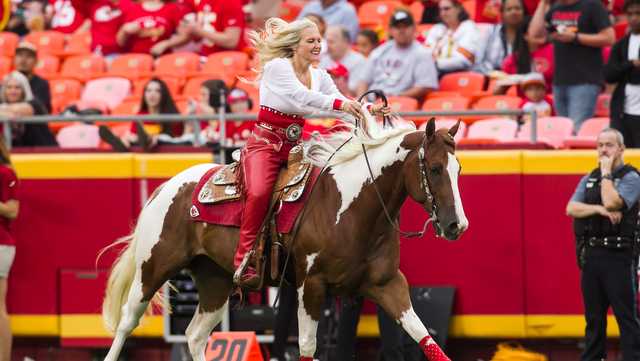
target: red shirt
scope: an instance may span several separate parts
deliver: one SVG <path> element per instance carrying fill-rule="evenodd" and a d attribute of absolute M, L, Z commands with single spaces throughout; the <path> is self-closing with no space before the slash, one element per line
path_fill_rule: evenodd
<path fill-rule="evenodd" d="M 549 43 L 539 48 L 531 53 L 533 71 L 543 74 L 547 86 L 548 92 L 550 92 L 553 78 L 554 68 L 554 60 L 552 44 Z M 517 74 L 517 65 L 513 54 L 506 57 L 501 68 L 508 74 Z"/>
<path fill-rule="evenodd" d="M 18 193 L 19 183 L 15 171 L 7 165 L 0 165 L 0 202 L 6 202 L 10 200 L 18 200 Z M 15 245 L 15 241 L 11 233 L 11 220 L 5 217 L 0 217 L 0 245 Z"/>
<path fill-rule="evenodd" d="M 125 52 L 136 53 L 143 53 L 148 54 L 153 46 L 157 43 L 170 37 L 175 31 L 182 17 L 183 13 L 176 3 L 165 3 L 160 9 L 153 11 L 149 11 L 143 8 L 142 4 L 134 4 L 128 9 L 124 16 L 124 23 L 136 21 L 141 28 L 140 33 L 130 36 L 125 47 Z"/>
<path fill-rule="evenodd" d="M 92 52 L 99 48 L 102 55 L 116 54 L 122 51 L 116 40 L 116 35 L 124 20 L 124 15 L 132 4 L 130 0 L 120 0 L 117 4 L 110 0 L 99 0 L 88 2 L 85 0 L 72 0 L 77 9 L 82 12 L 83 15 L 91 20 L 91 35 L 92 39 L 91 48 Z"/>
<path fill-rule="evenodd" d="M 83 24 L 86 19 L 84 15 L 76 8 L 71 0 L 49 0 L 49 11 L 54 12 L 51 21 L 51 30 L 59 31 L 66 34 L 70 34 L 74 32 Z"/>
<path fill-rule="evenodd" d="M 208 31 L 224 32 L 228 27 L 237 27 L 241 29 L 240 39 L 235 49 L 229 49 L 221 47 L 206 39 L 202 39 L 201 55 L 205 56 L 219 51 L 236 50 L 242 50 L 246 47 L 246 43 L 244 34 L 245 30 L 245 16 L 242 8 L 242 4 L 241 0 L 190 0 L 185 2 L 185 6 L 189 7 L 191 13 L 186 16 L 188 20 L 195 20 L 203 30 Z"/>

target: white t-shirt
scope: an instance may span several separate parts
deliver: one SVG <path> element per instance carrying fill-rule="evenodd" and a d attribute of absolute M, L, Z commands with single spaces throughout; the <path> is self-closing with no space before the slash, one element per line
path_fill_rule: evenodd
<path fill-rule="evenodd" d="M 348 87 L 351 92 L 356 91 L 359 80 L 362 77 L 361 74 L 366 62 L 366 58 L 361 54 L 350 49 L 345 56 L 337 62 L 346 67 L 349 72 Z M 336 61 L 333 60 L 327 52 L 321 58 L 319 66 L 324 69 L 329 69 L 336 65 Z"/>
<path fill-rule="evenodd" d="M 344 113 L 333 111 L 333 106 L 336 99 L 347 100 L 347 98 L 338 91 L 330 75 L 323 69 L 310 67 L 311 77 L 311 89 L 307 88 L 298 80 L 290 60 L 285 58 L 277 58 L 267 62 L 264 66 L 262 77 L 260 81 L 260 104 L 284 113 L 304 116 L 319 112 L 329 112 L 340 118 L 353 122 L 352 118 Z"/>
<path fill-rule="evenodd" d="M 465 20 L 453 31 L 447 28 L 444 24 L 440 23 L 436 24 L 430 29 L 425 43 L 430 48 L 436 56 L 437 68 L 446 71 L 451 71 L 469 69 L 474 63 L 478 56 L 481 44 L 481 39 L 479 30 L 476 25 L 472 20 Z"/>
<path fill-rule="evenodd" d="M 407 48 L 401 48 L 397 47 L 395 41 L 391 40 L 381 45 L 374 50 L 366 61 L 365 66 L 362 72 L 360 82 L 364 82 L 368 84 L 368 89 L 382 89 L 389 95 L 397 95 L 413 87 L 417 86 L 432 89 L 438 89 L 438 76 L 431 52 L 416 41 Z"/>
<path fill-rule="evenodd" d="M 625 89 L 625 100 L 624 113 L 632 115 L 640 115 L 640 85 L 626 84 Z M 636 34 L 631 34 L 629 39 L 628 56 L 628 60 L 636 60 L 639 58 L 640 44 L 640 35 Z"/>

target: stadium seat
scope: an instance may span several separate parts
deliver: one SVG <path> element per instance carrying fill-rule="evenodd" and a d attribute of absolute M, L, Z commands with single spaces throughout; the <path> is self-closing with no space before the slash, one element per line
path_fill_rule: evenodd
<path fill-rule="evenodd" d="M 418 33 L 422 34 L 423 32 L 420 30 L 425 30 L 420 28 L 421 25 L 434 25 L 432 24 L 420 24 L 424 10 L 424 6 L 422 2 L 420 1 L 414 1 L 410 4 L 409 9 L 415 21 L 418 26 Z"/>
<path fill-rule="evenodd" d="M 362 4 L 358 10 L 358 17 L 361 28 L 367 28 L 371 29 L 382 28 L 387 28 L 391 16 L 396 9 L 403 6 L 402 2 L 391 0 L 386 1 L 369 1 Z"/>
<path fill-rule="evenodd" d="M 439 91 L 446 91 L 450 92 L 453 91 L 465 96 L 473 94 L 475 92 L 482 91 L 485 83 L 485 77 L 483 74 L 474 72 L 458 72 L 444 75 L 440 81 Z M 434 96 L 431 93 L 429 97 Z"/>
<path fill-rule="evenodd" d="M 397 112 L 414 111 L 418 110 L 418 102 L 415 98 L 402 96 L 389 96 L 388 99 L 389 106 L 393 112 Z"/>
<path fill-rule="evenodd" d="M 472 109 L 477 110 L 498 110 L 515 109 L 519 109 L 521 101 L 521 98 L 507 95 L 493 95 L 481 98 L 472 106 Z"/>
<path fill-rule="evenodd" d="M 189 101 L 187 100 L 181 100 L 176 102 L 176 107 L 177 107 L 180 114 L 188 114 L 188 107 Z"/>
<path fill-rule="evenodd" d="M 446 111 L 467 110 L 469 107 L 469 99 L 465 97 L 459 96 L 452 97 L 437 97 L 428 99 L 423 103 L 422 110 L 427 111 Z"/>
<path fill-rule="evenodd" d="M 97 77 L 103 75 L 106 68 L 106 64 L 104 59 L 102 56 L 94 54 L 90 54 L 86 55 L 80 55 L 72 56 L 66 59 L 63 64 L 59 76 L 65 78 L 73 78 L 84 82 Z"/>
<path fill-rule="evenodd" d="M 610 124 L 610 119 L 606 117 L 597 117 L 585 120 L 580 127 L 576 136 L 572 136 L 565 140 L 564 145 L 565 148 L 580 149 L 594 149 L 597 143 L 597 135 Z"/>
<path fill-rule="evenodd" d="M 109 67 L 107 74 L 109 76 L 113 76 L 124 77 L 133 81 L 143 77 L 150 77 L 153 67 L 153 57 L 147 54 L 124 54 L 115 58 Z"/>
<path fill-rule="evenodd" d="M 35 73 L 40 76 L 47 79 L 51 78 L 57 74 L 59 70 L 60 66 L 60 60 L 57 56 L 45 54 L 38 56 L 38 61 L 34 69 Z"/>
<path fill-rule="evenodd" d="M 91 34 L 88 30 L 84 32 L 71 34 L 67 40 L 64 50 L 62 55 L 66 57 L 70 56 L 79 55 L 83 55 L 91 53 Z"/>
<path fill-rule="evenodd" d="M 436 119 L 436 129 L 444 128 L 448 129 L 455 125 L 458 121 L 457 119 L 446 118 Z M 456 142 L 461 141 L 465 136 L 466 131 L 467 127 L 464 122 L 460 122 L 460 125 L 456 134 L 454 138 Z M 425 122 L 418 127 L 418 130 L 424 131 L 427 123 Z"/>
<path fill-rule="evenodd" d="M 494 119 L 488 119 L 478 120 L 469 126 L 467 134 L 467 138 L 472 142 L 475 140 L 480 140 L 489 139 L 498 142 L 510 141 L 515 140 L 518 126 L 517 122 L 513 120 L 505 118 L 496 118 Z"/>
<path fill-rule="evenodd" d="M 11 71 L 13 66 L 13 59 L 7 56 L 0 56 L 0 78 L 2 78 Z"/>
<path fill-rule="evenodd" d="M 131 127 L 131 123 L 127 122 L 125 123 L 120 123 L 112 125 L 108 125 L 111 131 L 114 135 L 118 137 L 122 137 L 130 131 Z M 103 141 L 100 141 L 98 148 L 108 150 L 112 150 L 112 146 L 108 144 Z"/>
<path fill-rule="evenodd" d="M 116 115 L 137 115 L 140 107 L 140 99 L 137 100 L 127 100 L 120 103 L 119 105 L 112 109 L 111 114 Z"/>
<path fill-rule="evenodd" d="M 38 50 L 38 54 L 51 54 L 58 55 L 63 53 L 65 45 L 65 37 L 62 33 L 55 31 L 48 31 L 37 31 L 31 32 L 24 37 L 25 41 L 29 42 L 35 45 Z"/>
<path fill-rule="evenodd" d="M 175 98 L 179 96 L 183 80 L 180 78 L 168 76 L 162 76 L 158 78 L 165 82 L 173 98 Z M 151 78 L 141 78 L 133 82 L 133 92 L 132 97 L 139 99 L 143 96 L 144 88 Z"/>
<path fill-rule="evenodd" d="M 291 2 L 286 1 L 282 2 L 280 6 L 279 17 L 288 22 L 295 20 L 303 8 L 299 5 Z"/>
<path fill-rule="evenodd" d="M 227 85 L 231 87 L 236 83 L 238 75 L 244 72 L 248 69 L 249 62 L 249 58 L 246 53 L 237 51 L 225 51 L 212 54 L 208 56 L 199 73 L 193 74 L 191 76 L 212 76 L 224 80 Z"/>
<path fill-rule="evenodd" d="M 97 148 L 100 143 L 100 138 L 98 132 L 98 126 L 78 123 L 76 124 L 69 125 L 59 130 L 56 136 L 56 140 L 61 148 Z"/>
<path fill-rule="evenodd" d="M 563 146 L 564 140 L 570 138 L 573 132 L 573 122 L 570 118 L 560 117 L 542 117 L 537 119 L 537 138 L 539 142 L 547 143 L 555 148 L 560 148 Z M 516 138 L 521 142 L 526 142 L 530 140 L 531 136 L 531 122 L 526 122 L 521 128 Z"/>
<path fill-rule="evenodd" d="M 610 107 L 610 103 L 611 95 L 609 94 L 604 93 L 599 95 L 597 101 L 596 105 L 595 114 L 593 114 L 597 117 L 609 117 Z"/>
<path fill-rule="evenodd" d="M 253 104 L 252 112 L 258 112 L 259 108 L 260 101 L 259 96 L 259 89 L 256 85 L 242 81 L 238 81 L 235 86 L 235 87 L 246 91 Z"/>
<path fill-rule="evenodd" d="M 80 100 L 80 104 L 92 104 L 92 106 L 96 104 L 103 103 L 107 108 L 111 110 L 121 103 L 129 94 L 131 90 L 131 84 L 129 80 L 125 78 L 115 77 L 106 77 L 92 80 L 86 83 Z"/>
<path fill-rule="evenodd" d="M 0 32 L 0 56 L 8 56 L 13 57 L 15 53 L 15 49 L 19 41 L 19 37 L 17 34 L 10 32 Z"/>
<path fill-rule="evenodd" d="M 174 53 L 161 56 L 156 60 L 154 74 L 158 76 L 165 75 L 180 77 L 185 77 L 198 71 L 200 67 L 200 56 L 194 53 L 181 52 L 179 53 Z"/>
<path fill-rule="evenodd" d="M 79 99 L 82 91 L 82 84 L 78 80 L 72 79 L 55 79 L 50 81 L 50 85 L 53 113 L 59 113 L 69 104 Z"/>
<path fill-rule="evenodd" d="M 184 99 L 200 99 L 200 92 L 201 84 L 205 81 L 213 78 L 205 76 L 201 76 L 199 77 L 194 77 L 188 80 L 183 90 L 182 95 Z"/>

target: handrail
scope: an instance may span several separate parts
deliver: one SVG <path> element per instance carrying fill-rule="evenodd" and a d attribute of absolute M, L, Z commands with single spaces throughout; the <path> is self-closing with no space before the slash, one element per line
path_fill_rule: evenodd
<path fill-rule="evenodd" d="M 199 121 L 220 121 L 220 139 L 226 139 L 226 122 L 233 121 L 256 121 L 257 113 L 234 114 L 225 112 L 224 106 L 220 106 L 219 114 L 188 115 L 174 114 L 150 115 L 76 115 L 72 116 L 58 115 L 49 115 L 22 117 L 15 119 L 0 116 L 0 123 L 4 125 L 4 134 L 5 144 L 10 148 L 11 144 L 8 140 L 12 139 L 11 128 L 7 123 L 40 123 L 73 122 L 114 122 L 149 121 L 158 123 L 175 122 L 194 122 L 194 129 L 199 133 Z M 397 115 L 408 118 L 417 117 L 437 117 L 494 116 L 518 116 L 529 115 L 531 119 L 531 143 L 537 143 L 537 113 L 534 111 L 506 110 L 478 110 L 456 111 L 418 111 L 398 112 Z M 309 119 L 328 118 L 336 118 L 335 114 L 325 113 L 318 113 L 305 117 Z M 224 150 L 228 147 L 223 140 L 221 144 L 221 156 L 224 156 Z M 197 136 L 194 145 L 199 146 L 199 140 Z"/>

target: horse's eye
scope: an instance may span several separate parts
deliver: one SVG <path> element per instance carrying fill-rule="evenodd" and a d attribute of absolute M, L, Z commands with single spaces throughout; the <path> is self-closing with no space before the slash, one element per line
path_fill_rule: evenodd
<path fill-rule="evenodd" d="M 440 175 L 442 171 L 442 167 L 440 166 L 434 166 L 430 168 L 430 172 L 434 175 Z"/>

